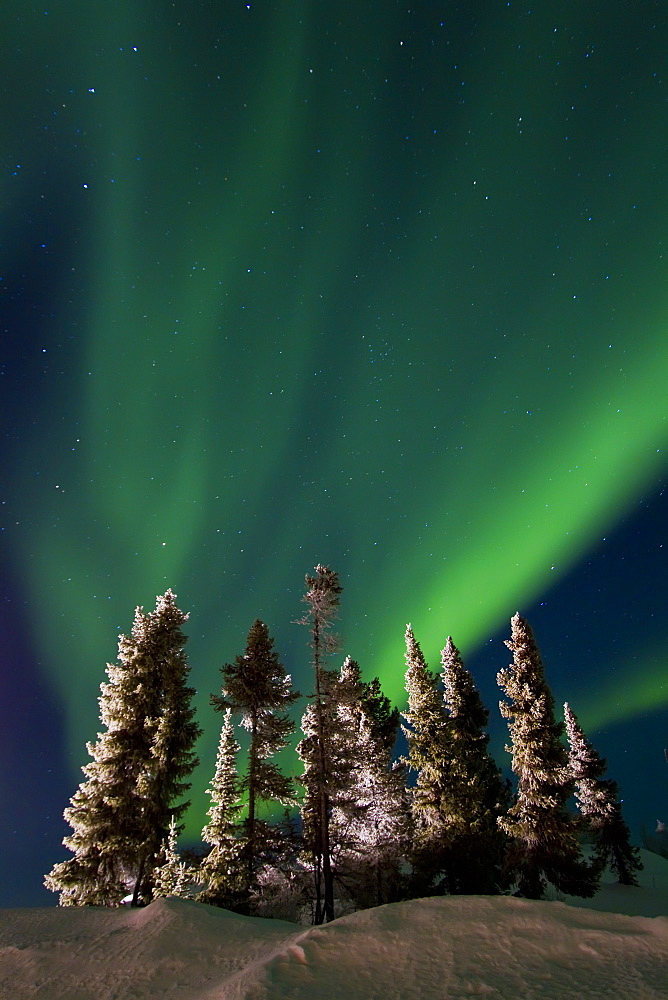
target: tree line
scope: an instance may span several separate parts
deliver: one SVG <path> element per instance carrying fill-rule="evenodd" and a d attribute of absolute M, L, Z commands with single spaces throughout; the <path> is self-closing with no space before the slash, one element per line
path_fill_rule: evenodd
<path fill-rule="evenodd" d="M 87 748 L 91 761 L 82 768 L 85 777 L 63 813 L 73 832 L 62 841 L 74 856 L 55 865 L 44 881 L 64 905 L 141 905 L 160 895 L 180 895 L 244 913 L 323 923 L 343 912 L 425 895 L 514 893 L 529 898 L 543 898 L 549 883 L 565 894 L 592 897 L 608 864 L 622 884 L 635 885 L 642 866 L 623 817 L 616 782 L 604 777 L 607 765 L 587 739 L 568 703 L 559 722 L 531 626 L 516 613 L 507 644 L 514 661 L 498 673 L 501 712 L 508 722 L 514 791 L 488 750 L 488 713 L 451 637 L 442 651 L 440 674 L 429 669 L 410 624 L 405 631 L 407 711 L 400 713 L 383 693 L 378 678 L 364 682 L 359 664 L 348 655 L 337 671 L 326 666 L 339 645 L 334 630 L 342 588 L 335 570 L 320 564 L 306 579 L 302 624 L 308 628 L 314 688 L 303 714 L 297 751 L 303 770 L 297 781 L 283 773 L 277 759 L 296 731 L 290 713 L 297 698 L 264 621 L 253 622 L 243 653 L 221 667 L 221 689 L 210 701 L 223 718 L 201 854 L 177 852 L 190 775 L 199 762 L 194 749 L 201 730 L 194 717 L 183 626 L 187 619 L 171 590 L 158 597 L 153 613 L 137 607 L 130 635 L 120 635 L 117 662 L 108 666 L 99 701 L 103 731 Z M 242 765 L 236 725 L 248 732 L 248 750 Z M 405 736 L 405 755 L 395 758 L 399 728 Z M 587 858 L 581 849 L 585 837 L 592 846 Z"/>

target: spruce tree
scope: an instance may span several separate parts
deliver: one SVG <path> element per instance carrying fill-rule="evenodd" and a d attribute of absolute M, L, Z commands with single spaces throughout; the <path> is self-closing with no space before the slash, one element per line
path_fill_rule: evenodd
<path fill-rule="evenodd" d="M 379 678 L 375 676 L 369 683 L 365 684 L 362 696 L 362 709 L 364 714 L 370 721 L 373 731 L 374 737 L 382 747 L 383 752 L 393 755 L 400 725 L 400 712 L 396 707 L 392 707 L 390 700 L 382 691 Z"/>
<path fill-rule="evenodd" d="M 197 763 L 193 748 L 200 733 L 190 702 L 195 691 L 186 685 L 189 670 L 184 647 L 187 640 L 180 627 L 189 617 L 178 609 L 171 589 L 156 600 L 156 610 L 148 614 L 138 606 L 130 636 L 120 635 L 118 662 L 107 666 L 108 682 L 101 685 L 100 716 L 106 731 L 86 747 L 93 761 L 82 768 L 87 780 L 80 785 L 64 815 L 74 832 L 63 841 L 75 857 L 55 865 L 45 880 L 46 887 L 60 893 L 60 905 L 117 905 L 131 891 L 133 905 L 151 898 L 154 870 L 162 842 L 167 838 L 172 817 L 178 820 L 190 803 L 176 804 L 191 785 L 185 780 Z"/>
<path fill-rule="evenodd" d="M 511 639 L 505 643 L 513 654 L 513 664 L 498 673 L 497 681 L 510 701 L 500 701 L 500 712 L 507 720 L 513 746 L 505 748 L 512 754 L 512 768 L 518 779 L 516 802 L 498 822 L 511 841 L 507 857 L 508 870 L 518 879 L 518 893 L 529 898 L 542 898 L 548 881 L 567 894 L 589 897 L 596 891 L 597 879 L 582 858 L 577 838 L 575 822 L 566 811 L 566 803 L 573 789 L 567 753 L 561 741 L 563 725 L 555 721 L 553 696 L 545 680 L 542 661 L 532 632 L 527 622 L 518 613 L 511 619 Z"/>
<path fill-rule="evenodd" d="M 247 899 L 245 872 L 242 860 L 245 843 L 241 818 L 244 808 L 237 766 L 239 745 L 235 738 L 232 711 L 228 707 L 225 711 L 219 741 L 215 771 L 207 792 L 211 799 L 211 805 L 207 814 L 209 821 L 202 830 L 202 840 L 212 848 L 201 865 L 199 879 L 203 887 L 198 896 L 199 901 L 227 908 L 235 908 Z"/>
<path fill-rule="evenodd" d="M 601 777 L 606 771 L 606 761 L 600 757 L 586 737 L 569 705 L 564 703 L 564 716 L 569 746 L 569 761 L 571 774 L 575 784 L 576 801 L 586 829 L 591 833 L 593 840 L 595 869 L 602 872 L 607 864 L 616 875 L 620 884 L 638 886 L 636 874 L 643 868 L 638 849 L 630 843 L 630 832 L 622 814 L 617 782 Z"/>
<path fill-rule="evenodd" d="M 448 888 L 451 893 L 481 894 L 498 892 L 506 840 L 496 821 L 509 805 L 509 790 L 496 763 L 487 750 L 489 737 L 485 731 L 489 715 L 481 700 L 471 675 L 464 666 L 458 649 L 449 636 L 441 654 L 444 703 L 449 716 L 448 764 L 444 774 L 445 785 L 443 801 L 450 804 L 447 820 L 448 842 Z"/>
<path fill-rule="evenodd" d="M 259 817 L 260 808 L 272 802 L 278 802 L 285 806 L 295 806 L 297 802 L 292 781 L 282 774 L 278 765 L 272 758 L 286 747 L 295 727 L 287 712 L 299 695 L 291 690 L 291 678 L 286 673 L 276 652 L 266 624 L 257 619 L 250 628 L 244 653 L 222 667 L 222 694 L 212 696 L 212 704 L 219 711 L 231 710 L 241 715 L 241 724 L 250 734 L 246 773 L 241 782 L 241 791 L 247 795 L 248 804 L 244 838 L 244 858 L 247 886 L 250 891 L 262 866 L 276 849 L 276 839 L 268 822 Z"/>
<path fill-rule="evenodd" d="M 338 641 L 332 630 L 342 590 L 337 573 L 328 567 L 318 564 L 315 576 L 306 575 L 306 592 L 302 600 L 309 606 L 307 612 L 299 622 L 309 628 L 315 691 L 313 700 L 304 714 L 302 721 L 304 736 L 297 749 L 306 769 L 300 780 L 306 789 L 301 810 L 305 843 L 312 859 L 314 879 L 315 899 L 314 923 L 318 924 L 334 919 L 334 882 L 330 843 L 330 793 L 333 779 L 330 742 L 328 735 L 334 716 L 334 706 L 331 687 L 336 677 L 325 666 L 325 657 L 336 650 Z"/>
<path fill-rule="evenodd" d="M 327 767 L 327 785 L 330 847 L 332 858 L 340 862 L 341 854 L 349 844 L 351 819 L 363 807 L 358 803 L 354 787 L 354 773 L 359 763 L 360 701 L 363 685 L 358 664 L 348 655 L 339 672 L 328 671 L 323 683 L 323 737 Z M 317 723 L 314 706 L 308 706 L 306 714 L 313 712 L 313 720 Z M 317 766 L 318 757 L 316 752 L 315 761 Z M 317 740 L 314 745 L 317 751 Z"/>
<path fill-rule="evenodd" d="M 160 897 L 173 896 L 184 898 L 192 898 L 191 890 L 192 874 L 187 864 L 182 860 L 177 851 L 177 827 L 176 820 L 172 816 L 167 842 L 163 842 L 161 863 L 154 870 L 154 898 Z"/>
<path fill-rule="evenodd" d="M 407 669 L 405 676 L 406 689 L 408 697 L 408 710 L 403 713 L 405 724 L 401 724 L 408 744 L 408 754 L 403 763 L 417 776 L 411 792 L 413 883 L 412 894 L 422 894 L 432 891 L 441 891 L 446 887 L 441 884 L 447 865 L 448 828 L 451 821 L 449 803 L 444 800 L 448 783 L 448 772 L 450 728 L 442 694 L 438 686 L 438 679 L 429 669 L 410 625 L 405 632 Z"/>
<path fill-rule="evenodd" d="M 398 727 L 399 713 L 382 693 L 378 677 L 368 684 L 362 681 L 359 665 L 348 656 L 341 669 L 336 689 L 337 728 L 340 742 L 339 789 L 332 797 L 331 835 L 336 877 L 358 908 L 390 902 L 399 898 L 401 881 L 401 862 L 408 845 L 408 805 L 405 790 L 405 772 L 402 765 L 393 765 L 392 756 Z"/>
<path fill-rule="evenodd" d="M 297 746 L 297 753 L 303 765 L 303 772 L 299 778 L 304 790 L 300 806 L 303 846 L 313 873 L 314 906 L 313 921 L 316 925 L 334 918 L 334 882 L 332 814 L 334 801 L 339 797 L 352 769 L 352 763 L 348 754 L 351 744 L 337 711 L 337 673 L 320 667 L 318 699 L 307 704 L 301 720 L 302 738 Z"/>

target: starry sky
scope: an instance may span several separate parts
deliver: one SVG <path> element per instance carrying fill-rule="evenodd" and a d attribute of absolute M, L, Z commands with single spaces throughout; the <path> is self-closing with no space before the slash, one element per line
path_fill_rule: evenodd
<path fill-rule="evenodd" d="M 667 404 L 668 17 L 662 2 L 480 1 L 410 3 L 393 0 L 135 0 L 112 5 L 96 0 L 5 0 L 0 15 L 2 153 L 0 255 L 1 548 L 0 905 L 51 905 L 40 878 L 64 852 L 62 815 L 98 728 L 98 687 L 138 604 L 152 611 L 156 595 L 171 586 L 190 618 L 186 629 L 202 739 L 187 830 L 194 840 L 203 824 L 221 719 L 208 707 L 222 664 L 241 652 L 252 620 L 264 618 L 299 689 L 310 692 L 309 653 L 300 618 L 304 576 L 320 561 L 340 573 L 342 647 L 403 706 L 403 632 L 410 621 L 432 668 L 451 634 L 491 711 L 492 746 L 507 767 L 495 674 L 508 662 L 509 617 L 518 609 L 533 625 L 557 703 L 567 699 L 620 785 L 634 835 L 668 817 L 667 565 Z"/>

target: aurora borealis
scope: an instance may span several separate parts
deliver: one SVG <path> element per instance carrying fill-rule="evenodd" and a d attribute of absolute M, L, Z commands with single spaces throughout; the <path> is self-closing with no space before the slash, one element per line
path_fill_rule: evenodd
<path fill-rule="evenodd" d="M 188 828 L 201 830 L 220 721 L 207 705 L 222 663 L 241 652 L 252 620 L 263 617 L 298 688 L 309 691 L 308 650 L 298 619 L 304 574 L 322 561 L 340 572 L 343 648 L 401 704 L 404 626 L 410 621 L 433 669 L 449 633 L 475 675 L 502 745 L 495 674 L 507 661 L 508 618 L 518 609 L 533 625 L 557 701 L 567 698 L 625 792 L 632 827 L 668 818 L 666 628 L 667 321 L 668 19 L 661 3 L 383 2 L 166 0 L 61 0 L 41 7 L 5 0 L 0 17 L 3 75 L 1 296 L 2 316 L 3 791 L 1 903 L 53 902 L 40 877 L 61 855 L 62 813 L 96 731 L 99 684 L 138 603 L 148 608 L 170 586 L 190 616 L 188 650 L 204 736 Z"/>

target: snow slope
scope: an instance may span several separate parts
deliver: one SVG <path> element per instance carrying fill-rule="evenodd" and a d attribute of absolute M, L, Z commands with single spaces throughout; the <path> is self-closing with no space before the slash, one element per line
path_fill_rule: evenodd
<path fill-rule="evenodd" d="M 171 898 L 159 900 L 144 909 L 45 908 L 0 911 L 0 997 L 15 1000 L 280 1000 L 411 1000 L 463 1000 L 474 996 L 499 1000 L 665 1000 L 668 996 L 668 916 L 639 916 L 553 901 L 536 902 L 507 897 L 445 897 L 405 902 L 352 914 L 325 926 L 305 928 L 285 922 L 244 917 L 196 903 Z M 611 901 L 622 909 L 668 912 L 668 862 L 645 854 L 644 888 L 606 887 L 592 902 L 600 906 Z"/>

